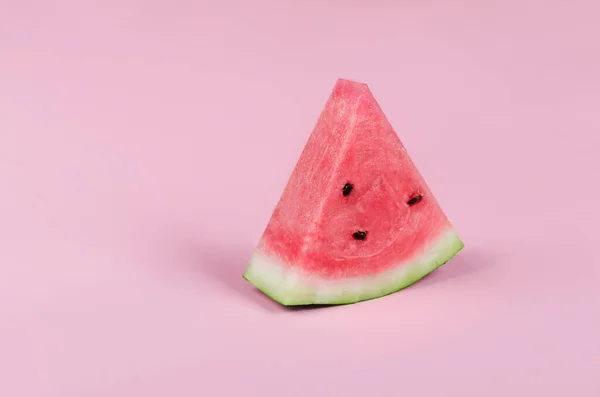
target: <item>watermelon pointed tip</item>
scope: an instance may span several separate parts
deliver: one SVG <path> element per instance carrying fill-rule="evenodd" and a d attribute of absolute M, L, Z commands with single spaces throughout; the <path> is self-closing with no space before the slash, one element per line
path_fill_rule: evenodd
<path fill-rule="evenodd" d="M 349 86 L 356 88 L 367 89 L 368 89 L 368 84 L 364 82 L 356 80 L 341 77 L 339 78 L 338 78 L 335 84 L 336 87 Z"/>

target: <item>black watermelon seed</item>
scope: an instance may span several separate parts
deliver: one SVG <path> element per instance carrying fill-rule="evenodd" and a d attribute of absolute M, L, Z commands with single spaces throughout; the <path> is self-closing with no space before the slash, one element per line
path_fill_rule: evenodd
<path fill-rule="evenodd" d="M 353 185 L 349 183 L 346 183 L 343 188 L 342 191 L 343 196 L 347 196 L 350 194 L 353 189 Z"/>
<path fill-rule="evenodd" d="M 357 231 L 353 233 L 353 238 L 357 240 L 365 240 L 367 235 L 367 231 Z"/>
<path fill-rule="evenodd" d="M 419 194 L 413 197 L 406 203 L 410 206 L 414 205 L 421 201 L 423 198 L 423 196 Z"/>

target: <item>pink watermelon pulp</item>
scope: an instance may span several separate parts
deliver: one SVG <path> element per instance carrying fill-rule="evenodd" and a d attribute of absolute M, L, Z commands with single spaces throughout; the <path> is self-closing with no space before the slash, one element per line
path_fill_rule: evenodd
<path fill-rule="evenodd" d="M 412 284 L 448 261 L 464 246 L 369 89 L 365 84 L 339 78 L 298 161 L 243 276 L 268 296 L 284 305 L 342 304 L 377 298 L 394 292 Z"/>

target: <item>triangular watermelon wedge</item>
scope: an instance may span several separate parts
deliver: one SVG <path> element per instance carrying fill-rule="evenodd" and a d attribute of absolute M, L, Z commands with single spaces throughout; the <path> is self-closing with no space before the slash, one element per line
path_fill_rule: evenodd
<path fill-rule="evenodd" d="M 464 246 L 366 84 L 339 78 L 301 155 L 252 257 L 243 277 L 274 300 L 284 305 L 345 304 L 381 297 L 411 285 L 449 260 Z"/>

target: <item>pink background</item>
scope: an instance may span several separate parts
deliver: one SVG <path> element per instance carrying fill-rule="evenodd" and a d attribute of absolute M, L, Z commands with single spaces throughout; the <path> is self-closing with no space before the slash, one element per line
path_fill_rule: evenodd
<path fill-rule="evenodd" d="M 0 395 L 8 397 L 259 396 L 600 396 L 600 271 L 598 265 L 600 102 L 600 4 L 596 1 L 311 1 L 133 1 L 0 1 Z M 325 101 L 338 76 L 367 82 L 467 245 L 457 258 L 422 282 L 392 296 L 352 306 L 307 310 L 285 310 L 258 293 L 240 276 Z"/>

